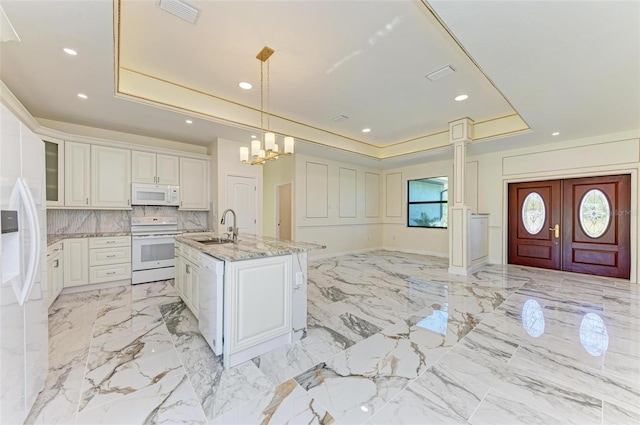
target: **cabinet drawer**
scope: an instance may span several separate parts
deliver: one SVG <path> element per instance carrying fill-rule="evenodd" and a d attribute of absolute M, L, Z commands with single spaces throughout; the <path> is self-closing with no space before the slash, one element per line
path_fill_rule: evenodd
<path fill-rule="evenodd" d="M 129 263 L 111 265 L 90 267 L 90 274 L 89 278 L 90 284 L 94 284 L 126 279 L 131 279 L 131 264 Z"/>
<path fill-rule="evenodd" d="M 90 266 L 98 266 L 131 262 L 131 247 L 117 247 L 115 248 L 111 248 L 91 249 L 89 255 L 89 262 Z"/>
<path fill-rule="evenodd" d="M 62 250 L 62 242 L 56 242 L 56 243 L 49 246 L 48 245 L 47 252 L 47 259 L 51 258 L 56 255 L 60 253 Z"/>
<path fill-rule="evenodd" d="M 89 243 L 89 248 L 99 248 L 122 247 L 131 247 L 131 236 L 115 236 L 113 237 L 102 237 L 90 238 Z"/>
<path fill-rule="evenodd" d="M 191 247 L 187 247 L 189 248 L 188 255 L 188 257 L 194 262 L 197 264 L 199 259 L 199 250 L 196 249 Z"/>

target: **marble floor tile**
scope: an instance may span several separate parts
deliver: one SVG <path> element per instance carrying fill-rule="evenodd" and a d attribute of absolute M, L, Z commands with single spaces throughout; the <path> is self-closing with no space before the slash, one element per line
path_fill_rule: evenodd
<path fill-rule="evenodd" d="M 87 362 L 80 406 L 80 410 L 90 409 L 104 403 L 131 393 L 135 392 L 164 380 L 184 375 L 184 369 L 167 330 L 161 322 L 154 328 L 121 336 L 104 341 L 93 341 Z"/>
<path fill-rule="evenodd" d="M 560 419 L 552 416 L 544 412 L 534 409 L 528 404 L 503 395 L 492 390 L 490 390 L 468 421 L 471 425 L 502 425 L 525 424 L 531 424 L 548 425 L 546 424 L 565 423 Z"/>
<path fill-rule="evenodd" d="M 255 399 L 209 422 L 213 425 L 270 424 L 310 424 L 327 425 L 335 423 L 333 417 L 293 380 L 288 380 L 264 393 Z"/>
<path fill-rule="evenodd" d="M 76 424 L 109 424 L 207 424 L 207 419 L 185 374 L 171 379 L 166 379 L 146 388 L 105 404 L 82 411 L 78 416 Z"/>
<path fill-rule="evenodd" d="M 603 403 L 603 425 L 635 425 L 640 424 L 640 413 L 636 410 L 633 411 L 605 401 Z"/>
<path fill-rule="evenodd" d="M 371 418 L 370 423 L 378 425 L 391 424 L 425 424 L 432 423 L 455 424 L 464 424 L 471 415 L 490 388 L 481 381 L 466 382 L 435 366 L 427 371 L 396 396 Z"/>
<path fill-rule="evenodd" d="M 198 321 L 178 296 L 171 280 L 60 296 L 49 311 L 50 369 L 45 386 L 25 424 L 119 423 L 252 423 L 430 424 L 543 423 L 621 425 L 640 424 L 640 285 L 630 285 L 628 281 L 509 265 L 487 265 L 469 277 L 448 274 L 448 259 L 380 250 L 308 262 L 308 333 L 301 341 L 225 370 L 220 357 L 215 356 L 198 330 Z"/>
<path fill-rule="evenodd" d="M 318 363 L 316 359 L 303 348 L 299 341 L 286 346 L 273 350 L 251 360 L 258 368 L 274 385 L 278 385 L 290 379 Z"/>

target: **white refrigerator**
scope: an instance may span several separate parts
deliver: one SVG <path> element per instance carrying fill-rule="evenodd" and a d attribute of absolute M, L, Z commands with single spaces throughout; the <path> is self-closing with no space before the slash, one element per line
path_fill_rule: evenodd
<path fill-rule="evenodd" d="M 0 104 L 0 214 L 1 218 L 0 249 L 2 256 L 0 269 L 0 424 L 23 424 L 39 392 L 43 389 L 48 370 L 48 332 L 46 268 L 46 220 L 44 143 L 13 115 L 5 105 Z"/>

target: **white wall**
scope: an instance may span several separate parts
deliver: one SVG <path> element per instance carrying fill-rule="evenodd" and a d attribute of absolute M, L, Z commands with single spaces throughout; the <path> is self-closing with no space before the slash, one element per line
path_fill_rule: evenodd
<path fill-rule="evenodd" d="M 296 154 L 295 165 L 294 199 L 295 207 L 295 240 L 319 243 L 328 246 L 325 250 L 309 252 L 311 256 L 322 256 L 351 251 L 372 249 L 382 247 L 381 228 L 383 210 L 381 192 L 383 171 L 348 163 Z"/>
<path fill-rule="evenodd" d="M 219 215 L 227 208 L 226 201 L 226 184 L 227 177 L 231 175 L 256 178 L 257 196 L 256 215 L 257 213 L 256 234 L 260 235 L 263 234 L 263 216 L 262 212 L 263 198 L 263 166 L 244 164 L 240 162 L 239 149 L 242 146 L 247 146 L 249 144 L 218 138 L 210 144 L 208 151 L 211 158 L 211 198 L 213 202 L 212 212 L 214 225 L 218 233 L 223 233 L 225 230 L 221 224 Z"/>
<path fill-rule="evenodd" d="M 631 174 L 631 282 L 638 282 L 639 244 L 640 236 L 638 218 L 638 177 L 640 169 L 640 139 L 637 131 L 562 142 L 469 157 L 469 161 L 477 161 L 480 179 L 478 186 L 478 211 L 489 213 L 489 238 L 490 248 L 489 259 L 491 263 L 503 264 L 507 263 L 507 187 L 509 183 L 514 182 L 559 179 L 600 175 Z"/>
<path fill-rule="evenodd" d="M 295 164 L 297 156 L 281 156 L 278 160 L 270 161 L 263 166 L 263 179 L 264 183 L 263 192 L 263 198 L 264 200 L 262 208 L 263 220 L 263 235 L 272 237 L 276 237 L 276 189 L 278 185 L 289 183 L 293 183 L 293 189 L 292 194 L 295 193 L 295 175 L 296 171 Z M 295 212 L 296 210 L 295 199 L 292 199 L 292 239 L 296 241 L 296 229 Z"/>
<path fill-rule="evenodd" d="M 384 170 L 382 179 L 383 219 L 384 224 L 382 228 L 383 236 L 383 246 L 388 249 L 422 253 L 444 257 L 448 256 L 448 229 L 436 228 L 429 228 L 407 227 L 407 180 L 445 176 L 449 176 L 449 187 L 452 187 L 453 169 L 453 160 L 447 160 Z"/>

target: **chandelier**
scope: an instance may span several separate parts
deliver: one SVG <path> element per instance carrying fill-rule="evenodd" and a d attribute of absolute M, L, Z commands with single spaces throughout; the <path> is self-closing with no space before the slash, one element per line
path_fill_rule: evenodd
<path fill-rule="evenodd" d="M 240 159 L 242 163 L 254 165 L 258 164 L 262 165 L 269 160 L 274 160 L 283 155 L 289 155 L 293 154 L 294 148 L 294 138 L 288 136 L 284 137 L 282 152 L 275 140 L 275 134 L 270 131 L 270 103 L 269 82 L 270 78 L 269 65 L 269 59 L 274 52 L 274 50 L 266 46 L 255 56 L 260 62 L 260 125 L 261 135 L 260 139 L 252 140 L 251 147 L 251 161 L 249 158 L 249 148 L 245 147 L 240 147 Z M 267 67 L 267 127 L 265 132 L 264 121 L 264 98 L 263 69 L 266 61 Z"/>

